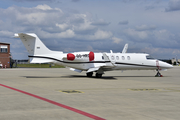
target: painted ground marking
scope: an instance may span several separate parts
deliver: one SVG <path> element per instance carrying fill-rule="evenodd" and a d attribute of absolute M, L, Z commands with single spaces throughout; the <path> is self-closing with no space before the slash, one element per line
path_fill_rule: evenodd
<path fill-rule="evenodd" d="M 12 87 L 1 84 L 0 85 L 0 86 L 11 89 L 12 90 L 25 94 L 41 100 L 45 101 L 58 106 L 69 110 L 80 114 L 93 119 L 98 120 L 104 120 L 106 119 L 93 115 L 88 113 L 77 109 L 63 104 L 50 100 L 36 95 L 23 91 Z"/>

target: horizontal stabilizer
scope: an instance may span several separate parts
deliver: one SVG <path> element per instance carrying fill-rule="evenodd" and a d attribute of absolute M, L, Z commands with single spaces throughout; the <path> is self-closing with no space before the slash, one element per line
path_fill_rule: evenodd
<path fill-rule="evenodd" d="M 28 34 L 22 33 L 18 33 L 20 34 L 15 33 L 14 36 L 14 38 L 24 38 L 22 37 L 26 38 L 24 37 L 31 38 L 35 38 L 35 36 Z"/>
<path fill-rule="evenodd" d="M 30 58 L 30 63 L 50 63 L 54 61 L 50 59 L 40 58 L 32 58 L 31 60 Z"/>

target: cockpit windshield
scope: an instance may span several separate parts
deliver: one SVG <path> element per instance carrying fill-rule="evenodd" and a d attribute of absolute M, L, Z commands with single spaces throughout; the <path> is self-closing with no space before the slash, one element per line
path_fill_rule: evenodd
<path fill-rule="evenodd" d="M 147 54 L 146 59 L 150 60 L 154 60 L 156 58 L 151 57 L 153 56 L 148 55 Z"/>

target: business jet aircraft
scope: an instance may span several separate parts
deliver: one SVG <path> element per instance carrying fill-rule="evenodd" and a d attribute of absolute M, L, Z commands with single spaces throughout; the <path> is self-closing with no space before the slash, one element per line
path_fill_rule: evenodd
<path fill-rule="evenodd" d="M 107 71 L 118 70 L 157 70 L 157 72 L 156 76 L 162 76 L 159 71 L 162 70 L 168 69 L 173 67 L 173 66 L 169 64 L 156 59 L 150 58 L 149 54 L 139 53 L 126 53 L 127 51 L 128 45 L 126 44 L 122 52 L 123 53 L 113 53 L 112 49 L 109 53 L 95 53 L 91 51 L 80 52 L 68 53 L 64 53 L 61 51 L 52 51 L 47 48 L 37 36 L 36 34 L 32 33 L 17 33 L 19 34 L 15 34 L 15 38 L 20 38 L 29 53 L 29 57 L 31 58 L 31 62 L 29 63 L 52 63 L 70 67 L 70 70 L 78 72 L 86 71 L 86 73 L 88 77 L 92 77 L 94 71 L 95 73 L 96 71 L 96 76 L 97 78 L 101 78 L 103 73 Z"/>

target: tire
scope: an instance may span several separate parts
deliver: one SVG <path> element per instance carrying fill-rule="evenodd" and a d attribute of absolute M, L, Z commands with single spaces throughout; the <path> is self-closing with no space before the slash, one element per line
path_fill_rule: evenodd
<path fill-rule="evenodd" d="M 88 72 L 90 73 L 86 73 L 87 77 L 92 77 L 93 73 L 94 72 Z"/>
<path fill-rule="evenodd" d="M 102 76 L 102 74 L 100 74 L 96 73 L 96 77 L 99 78 L 103 77 Z"/>

